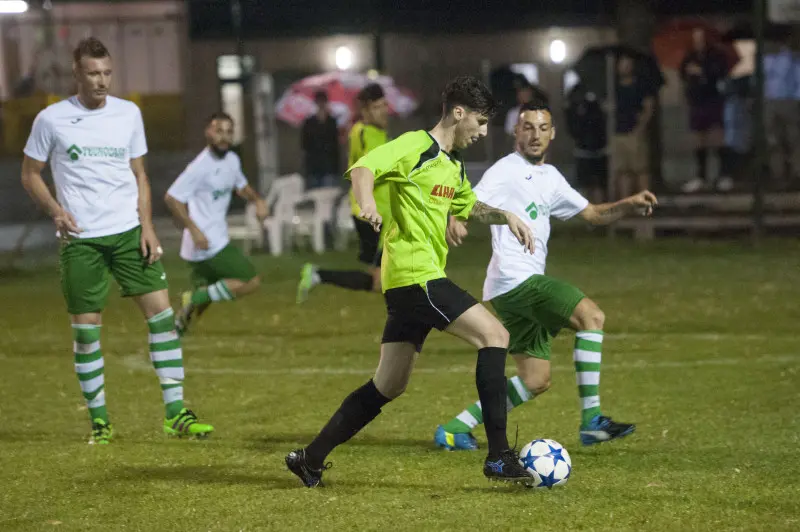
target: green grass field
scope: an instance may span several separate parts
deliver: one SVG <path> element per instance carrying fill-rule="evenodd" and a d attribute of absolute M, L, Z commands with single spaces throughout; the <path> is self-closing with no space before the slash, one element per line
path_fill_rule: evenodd
<path fill-rule="evenodd" d="M 282 463 L 286 452 L 309 441 L 351 390 L 367 380 L 376 365 L 384 316 L 382 297 L 321 287 L 304 307 L 294 306 L 295 277 L 305 257 L 255 257 L 265 282 L 259 294 L 210 309 L 185 341 L 188 405 L 217 428 L 207 441 L 168 441 L 161 435 L 162 409 L 159 386 L 148 359 L 146 328 L 131 302 L 110 298 L 103 333 L 108 408 L 118 433 L 112 446 L 87 446 L 88 418 L 73 370 L 70 331 L 53 265 L 0 279 L 2 338 L 0 344 L 0 525 L 1 530 L 569 530 L 800 530 L 800 486 L 798 401 L 800 358 L 797 348 L 800 289 L 800 242 L 789 240 L 769 241 L 758 252 L 738 243 L 694 243 L 684 240 L 667 240 L 644 245 L 558 232 L 551 244 L 549 274 L 572 281 L 599 303 L 608 317 L 600 396 L 605 413 L 639 424 L 636 434 L 622 441 L 582 449 L 577 438 L 579 408 L 571 357 L 572 335 L 565 332 L 555 341 L 552 390 L 509 415 L 510 438 L 518 424 L 520 444 L 542 436 L 560 441 L 572 454 L 573 476 L 564 488 L 542 491 L 489 484 L 481 474 L 484 453 L 444 453 L 431 445 L 434 428 L 475 400 L 473 349 L 441 334 L 432 332 L 406 395 L 386 407 L 382 415 L 350 443 L 334 451 L 325 489 L 306 490 Z M 478 296 L 490 250 L 484 236 L 450 253 L 449 276 Z M 188 282 L 184 267 L 175 257 L 167 261 L 175 301 Z M 322 258 L 330 265 L 355 266 L 352 252 Z"/>

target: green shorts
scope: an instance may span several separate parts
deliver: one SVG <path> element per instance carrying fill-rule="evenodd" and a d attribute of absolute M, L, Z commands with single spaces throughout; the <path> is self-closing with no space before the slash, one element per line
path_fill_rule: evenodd
<path fill-rule="evenodd" d="M 255 268 L 250 260 L 244 256 L 239 248 L 230 243 L 211 258 L 203 261 L 189 262 L 191 269 L 191 281 L 194 288 L 198 288 L 209 285 L 224 279 L 235 279 L 247 282 L 257 276 Z"/>
<path fill-rule="evenodd" d="M 159 260 L 150 266 L 142 255 L 140 243 L 141 227 L 137 227 L 122 233 L 100 237 L 70 240 L 62 244 L 60 250 L 60 268 L 62 289 L 69 313 L 73 315 L 101 312 L 105 307 L 109 286 L 109 272 L 120 287 L 122 297 L 136 296 L 167 289 L 166 273 Z"/>
<path fill-rule="evenodd" d="M 554 278 L 542 275 L 533 275 L 516 288 L 491 300 L 492 305 L 501 321 L 510 334 L 509 354 L 525 354 L 532 357 L 546 360 L 550 360 L 551 342 L 561 329 L 567 326 L 576 306 L 585 296 L 579 289 L 567 283 Z"/>

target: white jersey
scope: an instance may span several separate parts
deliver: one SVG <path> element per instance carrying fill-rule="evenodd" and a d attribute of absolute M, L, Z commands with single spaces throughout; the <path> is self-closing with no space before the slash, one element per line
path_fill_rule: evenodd
<path fill-rule="evenodd" d="M 229 150 L 223 158 L 218 157 L 207 147 L 188 165 L 168 190 L 168 194 L 179 201 L 188 205 L 189 216 L 206 237 L 210 246 L 206 250 L 196 249 L 188 229 L 184 229 L 182 240 L 180 255 L 184 260 L 195 262 L 210 259 L 222 250 L 229 242 L 227 216 L 233 189 L 240 190 L 247 186 L 248 182 L 242 171 L 239 157 Z"/>
<path fill-rule="evenodd" d="M 578 214 L 589 205 L 588 200 L 570 186 L 562 174 L 552 165 L 534 165 L 517 153 L 512 153 L 498 161 L 488 169 L 474 190 L 479 200 L 487 205 L 514 213 L 531 227 L 535 238 L 535 251 L 531 256 L 520 244 L 506 225 L 491 225 L 493 255 L 488 268 L 482 298 L 487 301 L 512 290 L 533 275 L 543 275 L 545 270 L 551 215 L 561 220 L 566 220 Z"/>
<path fill-rule="evenodd" d="M 129 161 L 147 154 L 147 146 L 141 112 L 133 102 L 108 96 L 103 107 L 96 109 L 86 109 L 74 95 L 73 97 L 51 105 L 37 114 L 24 151 L 25 155 L 40 162 L 50 162 L 59 205 L 72 215 L 82 232 L 71 236 L 78 238 L 91 238 L 116 234 L 132 229 L 140 224 L 138 212 L 138 186 Z"/>

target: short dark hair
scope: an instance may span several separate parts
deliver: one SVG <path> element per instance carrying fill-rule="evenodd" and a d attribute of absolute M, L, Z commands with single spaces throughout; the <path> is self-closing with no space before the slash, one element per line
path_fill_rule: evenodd
<path fill-rule="evenodd" d="M 328 101 L 328 96 L 326 91 L 324 90 L 317 90 L 314 95 L 314 99 L 315 103 L 321 103 L 319 102 L 327 103 Z"/>
<path fill-rule="evenodd" d="M 548 102 L 544 99 L 535 97 L 530 101 L 524 104 L 520 108 L 520 113 L 528 111 L 546 111 L 552 115 L 552 112 Z"/>
<path fill-rule="evenodd" d="M 386 97 L 384 91 L 380 84 L 376 83 L 370 83 L 360 90 L 357 96 L 357 101 L 362 105 L 366 105 Z"/>
<path fill-rule="evenodd" d="M 488 117 L 494 116 L 498 107 L 498 103 L 485 84 L 475 77 L 471 76 L 461 76 L 453 79 L 447 84 L 442 95 L 443 114 L 447 114 L 457 106 L 463 106 Z"/>
<path fill-rule="evenodd" d="M 226 113 L 221 111 L 217 111 L 210 115 L 205 125 L 210 125 L 213 121 L 218 120 L 225 120 L 234 123 L 233 119 L 230 115 Z"/>
<path fill-rule="evenodd" d="M 88 37 L 88 38 L 81 40 L 73 51 L 73 60 L 78 64 L 82 58 L 86 57 L 98 59 L 108 57 L 110 57 L 110 53 L 104 44 L 98 39 L 94 37 Z"/>

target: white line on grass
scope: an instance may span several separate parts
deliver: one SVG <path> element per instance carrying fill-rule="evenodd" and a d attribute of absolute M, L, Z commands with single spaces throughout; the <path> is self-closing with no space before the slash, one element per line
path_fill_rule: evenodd
<path fill-rule="evenodd" d="M 603 364 L 603 369 L 622 369 L 651 370 L 673 368 L 686 368 L 710 366 L 725 366 L 786 363 L 800 361 L 800 357 L 796 354 L 772 355 L 767 354 L 748 357 L 710 359 L 687 361 L 670 361 L 650 362 L 643 360 L 631 360 L 624 363 L 614 363 Z M 220 375 L 248 375 L 269 376 L 292 375 L 369 375 L 374 373 L 375 368 L 334 367 L 324 367 L 252 369 L 234 368 L 205 368 L 192 365 L 187 371 L 193 373 Z M 414 369 L 415 373 L 431 374 L 450 373 L 474 373 L 474 366 L 462 365 L 455 365 L 439 368 L 419 367 Z M 145 355 L 127 355 L 122 358 L 122 364 L 130 370 L 143 371 L 153 371 L 150 363 Z M 552 370 L 558 372 L 574 371 L 573 366 L 561 365 L 553 365 Z"/>

